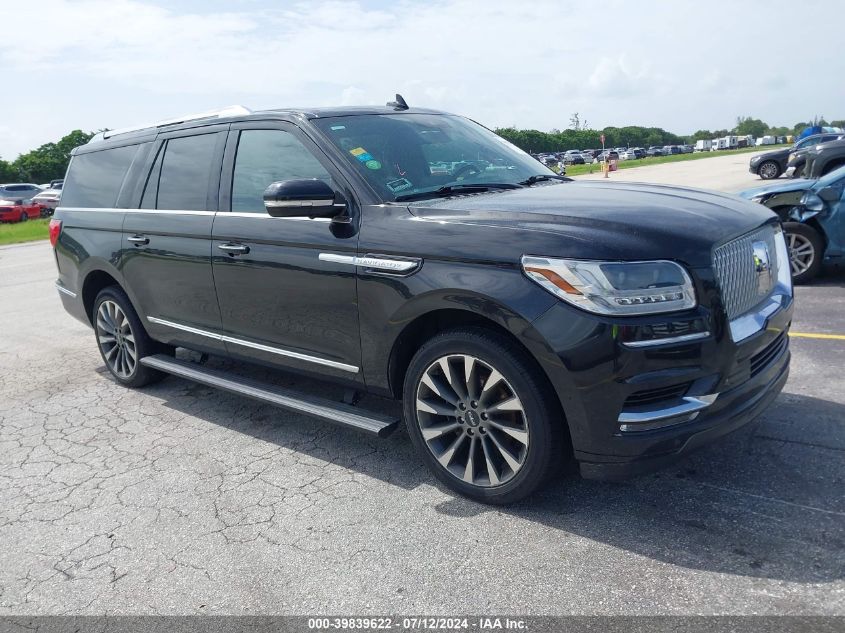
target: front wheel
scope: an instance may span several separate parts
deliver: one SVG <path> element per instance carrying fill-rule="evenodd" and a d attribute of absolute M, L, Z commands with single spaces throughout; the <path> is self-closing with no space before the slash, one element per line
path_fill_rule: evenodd
<path fill-rule="evenodd" d="M 19 222 L 26 222 L 29 218 L 27 211 L 23 208 L 20 213 Z"/>
<path fill-rule="evenodd" d="M 781 172 L 780 167 L 776 161 L 764 161 L 758 168 L 758 175 L 764 180 L 775 179 L 779 177 Z"/>
<path fill-rule="evenodd" d="M 159 380 L 166 375 L 141 364 L 139 359 L 160 351 L 161 346 L 150 338 L 143 327 L 125 292 L 119 286 L 111 286 L 100 291 L 95 300 L 93 310 L 93 322 L 98 348 L 108 370 L 117 381 L 125 386 L 137 388 Z"/>
<path fill-rule="evenodd" d="M 785 222 L 783 226 L 789 255 L 792 278 L 794 284 L 802 284 L 811 281 L 819 272 L 822 266 L 824 243 L 818 232 L 810 226 L 795 222 Z"/>
<path fill-rule="evenodd" d="M 481 329 L 467 328 L 442 333 L 424 344 L 411 361 L 404 384 L 404 408 L 406 424 L 413 443 L 434 475 L 452 490 L 481 502 L 503 504 L 520 500 L 538 489 L 562 463 L 560 457 L 564 424 L 558 404 L 535 363 L 512 341 L 501 335 Z"/>

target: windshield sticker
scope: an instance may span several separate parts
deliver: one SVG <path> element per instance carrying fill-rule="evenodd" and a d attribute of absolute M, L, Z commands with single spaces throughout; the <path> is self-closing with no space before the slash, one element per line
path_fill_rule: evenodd
<path fill-rule="evenodd" d="M 362 163 L 367 163 L 374 160 L 374 157 L 363 148 L 362 147 L 358 147 L 348 151 L 353 155 L 354 157 Z M 369 167 L 372 169 L 378 169 L 375 167 Z"/>
<path fill-rule="evenodd" d="M 408 179 L 404 178 L 399 178 L 385 183 L 385 186 L 393 192 L 396 193 L 406 190 L 413 187 L 412 183 Z"/>
<path fill-rule="evenodd" d="M 346 126 L 342 125 L 334 125 L 330 127 L 332 131 L 344 130 Z"/>
<path fill-rule="evenodd" d="M 381 169 L 381 163 L 377 160 L 374 159 L 366 161 L 365 166 L 369 169 L 373 170 L 377 170 Z"/>

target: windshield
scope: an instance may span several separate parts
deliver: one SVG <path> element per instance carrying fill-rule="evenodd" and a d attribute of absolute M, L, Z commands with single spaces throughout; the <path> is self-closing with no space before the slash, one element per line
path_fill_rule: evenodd
<path fill-rule="evenodd" d="M 435 191 L 447 185 L 516 184 L 536 175 L 555 175 L 552 171 L 535 159 L 491 131 L 463 117 L 433 114 L 399 114 L 395 115 L 362 115 L 317 119 L 312 121 L 342 153 L 355 170 L 363 176 L 385 201 L 392 201 L 412 195 Z"/>

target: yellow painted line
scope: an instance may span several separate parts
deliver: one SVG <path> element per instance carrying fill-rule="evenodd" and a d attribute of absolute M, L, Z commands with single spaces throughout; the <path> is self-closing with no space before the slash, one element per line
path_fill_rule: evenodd
<path fill-rule="evenodd" d="M 799 332 L 790 331 L 789 334 L 790 337 L 831 340 L 845 340 L 845 335 L 837 334 L 809 333 Z"/>

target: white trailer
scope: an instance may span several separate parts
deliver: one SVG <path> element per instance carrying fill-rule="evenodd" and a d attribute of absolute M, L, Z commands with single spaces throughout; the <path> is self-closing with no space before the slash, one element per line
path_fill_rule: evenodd
<path fill-rule="evenodd" d="M 711 151 L 723 150 L 728 148 L 727 137 L 721 137 L 713 140 L 711 146 Z"/>
<path fill-rule="evenodd" d="M 697 141 L 694 147 L 694 152 L 701 152 L 710 151 L 712 144 L 712 140 L 702 140 Z"/>

